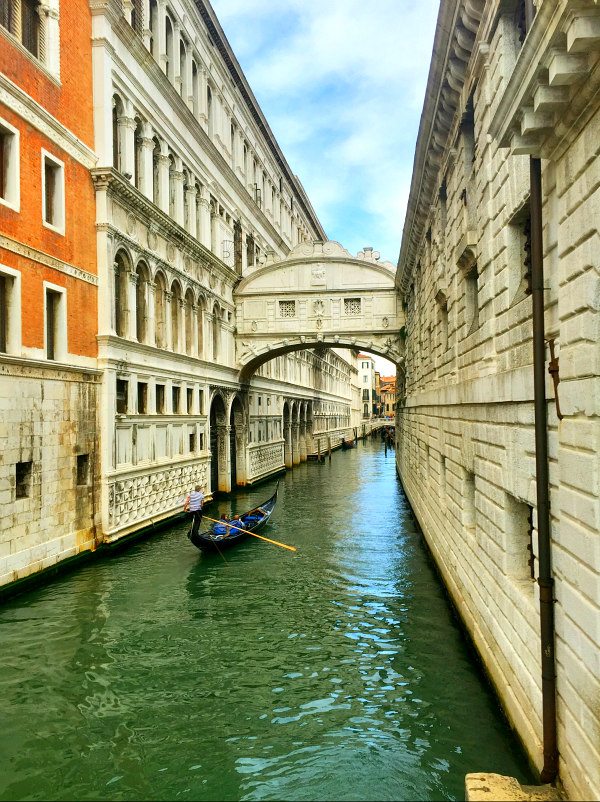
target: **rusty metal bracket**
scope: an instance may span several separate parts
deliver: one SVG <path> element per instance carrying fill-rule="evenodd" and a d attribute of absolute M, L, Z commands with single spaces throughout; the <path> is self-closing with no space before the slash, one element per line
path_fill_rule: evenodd
<path fill-rule="evenodd" d="M 559 369 L 559 359 L 555 354 L 555 338 L 550 338 L 545 341 L 549 344 L 551 358 L 548 364 L 548 371 L 552 378 L 554 387 L 554 394 L 557 417 L 560 421 L 564 417 L 561 412 L 560 407 L 558 391 L 558 386 L 560 382 Z"/>

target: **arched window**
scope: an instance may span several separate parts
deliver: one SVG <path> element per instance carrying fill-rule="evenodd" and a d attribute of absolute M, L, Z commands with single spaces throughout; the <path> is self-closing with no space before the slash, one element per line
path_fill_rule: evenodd
<path fill-rule="evenodd" d="M 137 264 L 136 273 L 137 280 L 136 289 L 136 336 L 138 341 L 142 343 L 147 342 L 147 330 L 148 308 L 147 304 L 148 294 L 148 281 L 149 271 L 144 261 Z"/>
<path fill-rule="evenodd" d="M 158 5 L 157 0 L 150 0 L 150 18 L 149 22 L 150 34 L 150 51 L 154 59 L 158 61 L 159 56 L 158 49 Z"/>
<path fill-rule="evenodd" d="M 187 78 L 186 59 L 187 55 L 186 46 L 183 40 L 180 40 L 179 58 L 180 62 L 180 96 L 187 102 L 189 91 Z"/>
<path fill-rule="evenodd" d="M 174 281 L 171 288 L 172 299 L 171 300 L 171 313 L 172 335 L 172 350 L 178 352 L 182 351 L 182 344 L 179 337 L 181 309 L 182 293 L 180 285 L 178 281 Z"/>
<path fill-rule="evenodd" d="M 173 26 L 169 15 L 167 15 L 165 23 L 166 37 L 166 74 L 169 80 L 172 82 L 174 81 L 174 45 Z"/>
<path fill-rule="evenodd" d="M 169 213 L 172 218 L 175 218 L 176 196 L 175 166 L 175 161 L 174 157 L 171 153 L 169 156 Z"/>
<path fill-rule="evenodd" d="M 123 103 L 118 95 L 114 95 L 112 105 L 112 137 L 113 159 L 113 167 L 117 170 L 121 170 L 122 162 L 122 146 L 120 126 L 120 119 L 124 113 Z"/>
<path fill-rule="evenodd" d="M 216 303 L 213 308 L 212 331 L 212 342 L 213 360 L 215 361 L 218 359 L 220 350 L 220 310 Z"/>
<path fill-rule="evenodd" d="M 192 59 L 192 90 L 193 106 L 192 110 L 195 117 L 197 117 L 199 109 L 198 106 L 198 69 L 195 61 Z"/>
<path fill-rule="evenodd" d="M 196 196 L 196 237 L 199 242 L 201 238 L 202 227 L 202 206 L 201 202 L 202 196 L 202 185 L 197 181 L 195 182 Z"/>
<path fill-rule="evenodd" d="M 115 328 L 116 334 L 120 337 L 126 337 L 128 324 L 128 287 L 129 261 L 125 253 L 121 251 L 115 256 L 114 271 L 114 298 Z"/>
<path fill-rule="evenodd" d="M 134 137 L 135 154 L 134 165 L 134 183 L 137 189 L 142 190 L 143 188 L 143 126 L 142 122 L 138 117 L 135 120 L 136 125 Z"/>
<path fill-rule="evenodd" d="M 203 359 L 204 351 L 204 318 L 203 314 L 204 310 L 204 302 L 201 295 L 198 299 L 198 357 Z"/>
<path fill-rule="evenodd" d="M 160 164 L 161 148 L 160 143 L 156 137 L 153 139 L 154 145 L 152 157 L 153 171 L 153 202 L 158 206 L 160 195 Z"/>
<path fill-rule="evenodd" d="M 191 356 L 193 349 L 193 311 L 194 301 L 192 292 L 189 288 L 185 296 L 185 353 Z"/>
<path fill-rule="evenodd" d="M 166 279 L 160 271 L 156 276 L 155 283 L 155 314 L 156 336 L 156 343 L 157 347 L 165 349 L 166 345 Z"/>
<path fill-rule="evenodd" d="M 214 129 L 213 108 L 213 104 L 212 91 L 209 85 L 207 88 L 207 112 L 208 132 L 209 136 L 213 137 Z"/>

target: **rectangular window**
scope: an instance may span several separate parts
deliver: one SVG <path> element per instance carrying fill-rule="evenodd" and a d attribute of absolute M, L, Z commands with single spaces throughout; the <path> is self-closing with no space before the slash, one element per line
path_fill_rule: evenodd
<path fill-rule="evenodd" d="M 361 312 L 361 298 L 344 298 L 344 311 L 345 315 L 350 316 L 360 316 Z"/>
<path fill-rule="evenodd" d="M 15 479 L 16 499 L 26 498 L 31 495 L 31 493 L 32 461 L 27 462 L 20 462 L 16 464 Z"/>
<path fill-rule="evenodd" d="M 200 451 L 204 451 L 204 433 L 200 433 Z"/>
<path fill-rule="evenodd" d="M 20 173 L 19 150 L 19 131 L 0 118 L 0 204 L 5 205 L 16 211 L 20 209 Z"/>
<path fill-rule="evenodd" d="M 59 233 L 64 233 L 65 221 L 64 164 L 46 152 L 42 150 L 42 185 L 43 195 L 42 200 L 44 224 Z"/>
<path fill-rule="evenodd" d="M 116 410 L 117 414 L 127 414 L 128 402 L 128 380 L 118 379 L 116 381 Z"/>
<path fill-rule="evenodd" d="M 467 328 L 467 334 L 473 333 L 479 326 L 479 309 L 478 286 L 478 274 L 477 265 L 474 265 L 471 269 L 465 276 L 465 304 Z"/>
<path fill-rule="evenodd" d="M 260 407 L 262 404 L 262 397 L 258 396 L 258 406 Z"/>
<path fill-rule="evenodd" d="M 203 410 L 204 406 L 203 402 L 204 398 L 204 394 L 202 389 L 200 389 L 199 392 L 199 403 L 198 414 L 203 414 Z"/>
<path fill-rule="evenodd" d="M 505 559 L 506 573 L 518 581 L 535 579 L 535 559 L 533 537 L 534 528 L 533 523 L 533 508 L 528 504 L 506 493 L 506 517 L 505 528 L 506 536 Z"/>
<path fill-rule="evenodd" d="M 508 277 L 509 303 L 513 306 L 531 294 L 531 224 L 530 203 L 526 202 L 511 220 L 508 229 L 508 252 L 509 266 Z"/>
<path fill-rule="evenodd" d="M 59 328 L 60 311 L 59 307 L 61 299 L 61 294 L 46 288 L 46 359 L 51 360 L 56 360 L 57 345 L 59 338 Z"/>
<path fill-rule="evenodd" d="M 165 384 L 156 384 L 156 414 L 164 414 L 165 408 Z"/>
<path fill-rule="evenodd" d="M 179 414 L 180 408 L 180 387 L 176 386 L 172 386 L 172 414 Z"/>
<path fill-rule="evenodd" d="M 187 414 L 191 414 L 193 410 L 193 388 L 187 388 L 186 393 L 186 402 Z"/>
<path fill-rule="evenodd" d="M 77 486 L 89 485 L 89 454 L 81 454 L 77 456 Z"/>
<path fill-rule="evenodd" d="M 463 469 L 463 499 L 462 522 L 465 529 L 472 533 L 475 533 L 476 522 L 475 491 L 476 493 L 475 475 Z"/>
<path fill-rule="evenodd" d="M 189 435 L 189 452 L 192 453 L 196 451 L 196 433 L 194 432 L 190 432 Z"/>
<path fill-rule="evenodd" d="M 144 382 L 137 382 L 137 410 L 138 414 L 147 414 L 147 406 L 148 388 L 148 384 Z"/>
<path fill-rule="evenodd" d="M 0 353 L 8 353 L 9 323 L 9 297 L 10 287 L 9 282 L 12 283 L 10 277 L 0 274 Z"/>
<path fill-rule="evenodd" d="M 295 301 L 279 301 L 279 311 L 280 317 L 285 318 L 296 318 L 296 312 Z"/>

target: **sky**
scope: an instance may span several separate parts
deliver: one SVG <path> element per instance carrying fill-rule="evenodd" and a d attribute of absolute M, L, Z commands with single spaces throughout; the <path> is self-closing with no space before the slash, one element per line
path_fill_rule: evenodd
<path fill-rule="evenodd" d="M 397 263 L 410 185 L 415 146 L 430 60 L 439 0 L 293 0 L 210 0 L 257 99 L 293 172 L 299 177 L 329 239 L 337 240 L 354 255 L 365 246 L 372 246 L 386 262 Z"/>

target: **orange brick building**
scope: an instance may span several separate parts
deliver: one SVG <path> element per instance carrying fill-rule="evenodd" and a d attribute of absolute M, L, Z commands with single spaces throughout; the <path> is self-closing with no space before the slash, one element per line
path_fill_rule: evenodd
<path fill-rule="evenodd" d="M 0 5 L 0 510 L 0 586 L 94 546 L 96 414 L 97 295 L 95 197 L 89 170 L 95 165 L 92 91 L 91 16 L 87 0 L 14 0 Z"/>

